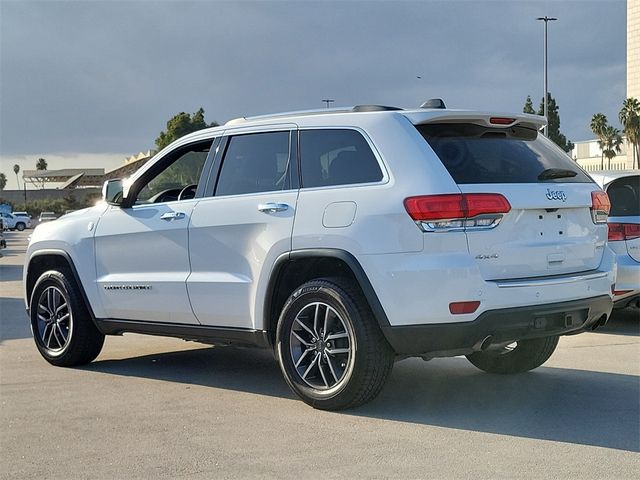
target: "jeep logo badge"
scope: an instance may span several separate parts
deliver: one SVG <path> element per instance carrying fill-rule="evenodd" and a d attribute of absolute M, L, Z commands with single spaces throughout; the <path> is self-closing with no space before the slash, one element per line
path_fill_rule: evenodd
<path fill-rule="evenodd" d="M 547 190 L 546 197 L 549 200 L 560 200 L 563 202 L 565 202 L 567 198 L 566 193 L 563 191 L 553 191 L 548 188 Z"/>

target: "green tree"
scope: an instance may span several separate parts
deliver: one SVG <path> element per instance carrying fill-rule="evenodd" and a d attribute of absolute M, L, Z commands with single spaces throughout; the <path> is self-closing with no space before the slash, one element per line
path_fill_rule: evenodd
<path fill-rule="evenodd" d="M 536 113 L 534 109 L 532 101 L 530 96 L 528 95 L 526 99 L 525 104 L 523 108 L 523 113 L 531 114 L 535 114 Z"/>
<path fill-rule="evenodd" d="M 604 128 L 602 135 L 602 141 L 598 141 L 602 150 L 603 154 L 608 160 L 608 169 L 611 169 L 611 159 L 621 152 L 621 147 L 623 143 L 623 139 L 620 130 L 612 126 L 609 125 Z"/>
<path fill-rule="evenodd" d="M 6 188 L 7 180 L 6 176 L 4 173 L 0 173 L 0 191 L 4 190 L 5 186 Z"/>
<path fill-rule="evenodd" d="M 14 164 L 13 169 L 15 176 L 16 174 L 16 179 L 18 187 L 19 190 L 20 188 L 18 174 L 20 170 L 20 166 L 18 164 Z"/>
<path fill-rule="evenodd" d="M 550 93 L 547 93 L 548 112 L 548 138 L 555 143 L 566 152 L 572 151 L 574 145 L 571 141 L 567 140 L 566 136 L 560 132 L 560 122 L 559 107 Z M 537 115 L 544 115 L 544 96 L 541 100 Z"/>
<path fill-rule="evenodd" d="M 604 168 L 604 153 L 602 147 L 604 143 L 604 132 L 608 125 L 608 121 L 606 115 L 601 113 L 597 113 L 593 115 L 590 125 L 592 131 L 598 140 L 598 143 L 601 149 L 601 170 L 605 169 Z"/>
<path fill-rule="evenodd" d="M 630 97 L 623 102 L 623 106 L 619 113 L 619 119 L 623 127 L 624 133 L 628 141 L 632 147 L 632 168 L 640 168 L 640 103 L 636 98 Z"/>
<path fill-rule="evenodd" d="M 204 117 L 204 109 L 201 108 L 193 114 L 181 112 L 173 116 L 166 124 L 166 131 L 161 131 L 155 142 L 157 149 L 160 150 L 179 138 L 189 133 L 209 127 L 219 125 L 215 121 L 210 124 L 207 124 Z"/>

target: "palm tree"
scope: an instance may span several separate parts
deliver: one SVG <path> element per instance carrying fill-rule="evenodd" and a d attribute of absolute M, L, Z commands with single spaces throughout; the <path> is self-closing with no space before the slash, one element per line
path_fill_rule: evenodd
<path fill-rule="evenodd" d="M 606 126 L 602 134 L 603 140 L 598 142 L 602 151 L 604 156 L 608 159 L 608 170 L 611 166 L 611 159 L 615 157 L 617 153 L 621 153 L 621 147 L 624 141 L 623 140 L 620 130 L 612 126 Z"/>
<path fill-rule="evenodd" d="M 20 166 L 18 164 L 14 164 L 13 169 L 15 176 L 16 174 L 16 178 L 18 189 L 19 190 L 20 188 L 18 174 L 20 170 Z"/>
<path fill-rule="evenodd" d="M 45 159 L 43 158 L 39 158 L 36 164 L 36 170 L 39 171 L 46 171 L 48 165 Z M 45 189 L 45 178 L 41 177 L 38 177 L 38 180 L 33 183 L 38 183 L 38 184 L 41 189 Z"/>
<path fill-rule="evenodd" d="M 590 127 L 594 134 L 598 139 L 598 143 L 601 149 L 601 170 L 605 169 L 604 168 L 604 155 L 602 141 L 603 143 L 603 131 L 607 128 L 608 124 L 606 114 L 598 113 L 593 115 L 590 125 Z"/>
<path fill-rule="evenodd" d="M 6 176 L 4 173 L 0 173 L 0 191 L 4 190 L 5 186 L 6 188 L 7 180 Z"/>
<path fill-rule="evenodd" d="M 632 145 L 632 168 L 636 168 L 636 164 L 640 169 L 640 103 L 636 98 L 630 97 L 623 102 L 623 106 L 619 113 L 619 119 L 621 123 L 628 142 Z"/>

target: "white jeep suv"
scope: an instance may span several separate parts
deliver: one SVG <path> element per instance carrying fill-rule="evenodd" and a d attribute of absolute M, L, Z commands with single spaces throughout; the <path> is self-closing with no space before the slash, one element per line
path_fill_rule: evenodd
<path fill-rule="evenodd" d="M 537 368 L 551 356 L 561 336 L 602 326 L 611 313 L 616 258 L 607 245 L 608 197 L 574 162 L 539 132 L 545 119 L 530 115 L 504 115 L 433 108 L 407 110 L 377 106 L 360 106 L 348 109 L 284 114 L 236 120 L 185 136 L 157 154 L 127 182 L 109 181 L 104 185 L 105 202 L 37 227 L 29 244 L 24 272 L 25 296 L 35 342 L 42 356 L 53 365 L 70 366 L 93 361 L 102 348 L 104 336 L 133 332 L 177 337 L 206 343 L 248 345 L 274 349 L 286 382 L 306 402 L 320 409 L 339 409 L 361 405 L 378 395 L 397 358 L 465 355 L 475 366 L 488 372 L 515 373 Z"/>

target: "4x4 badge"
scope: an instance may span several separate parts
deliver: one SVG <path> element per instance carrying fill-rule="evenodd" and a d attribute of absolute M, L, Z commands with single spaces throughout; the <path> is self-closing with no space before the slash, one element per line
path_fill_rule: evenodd
<path fill-rule="evenodd" d="M 567 197 L 566 193 L 563 191 L 553 191 L 548 188 L 547 190 L 546 197 L 549 200 L 561 200 L 562 202 L 566 202 Z"/>

